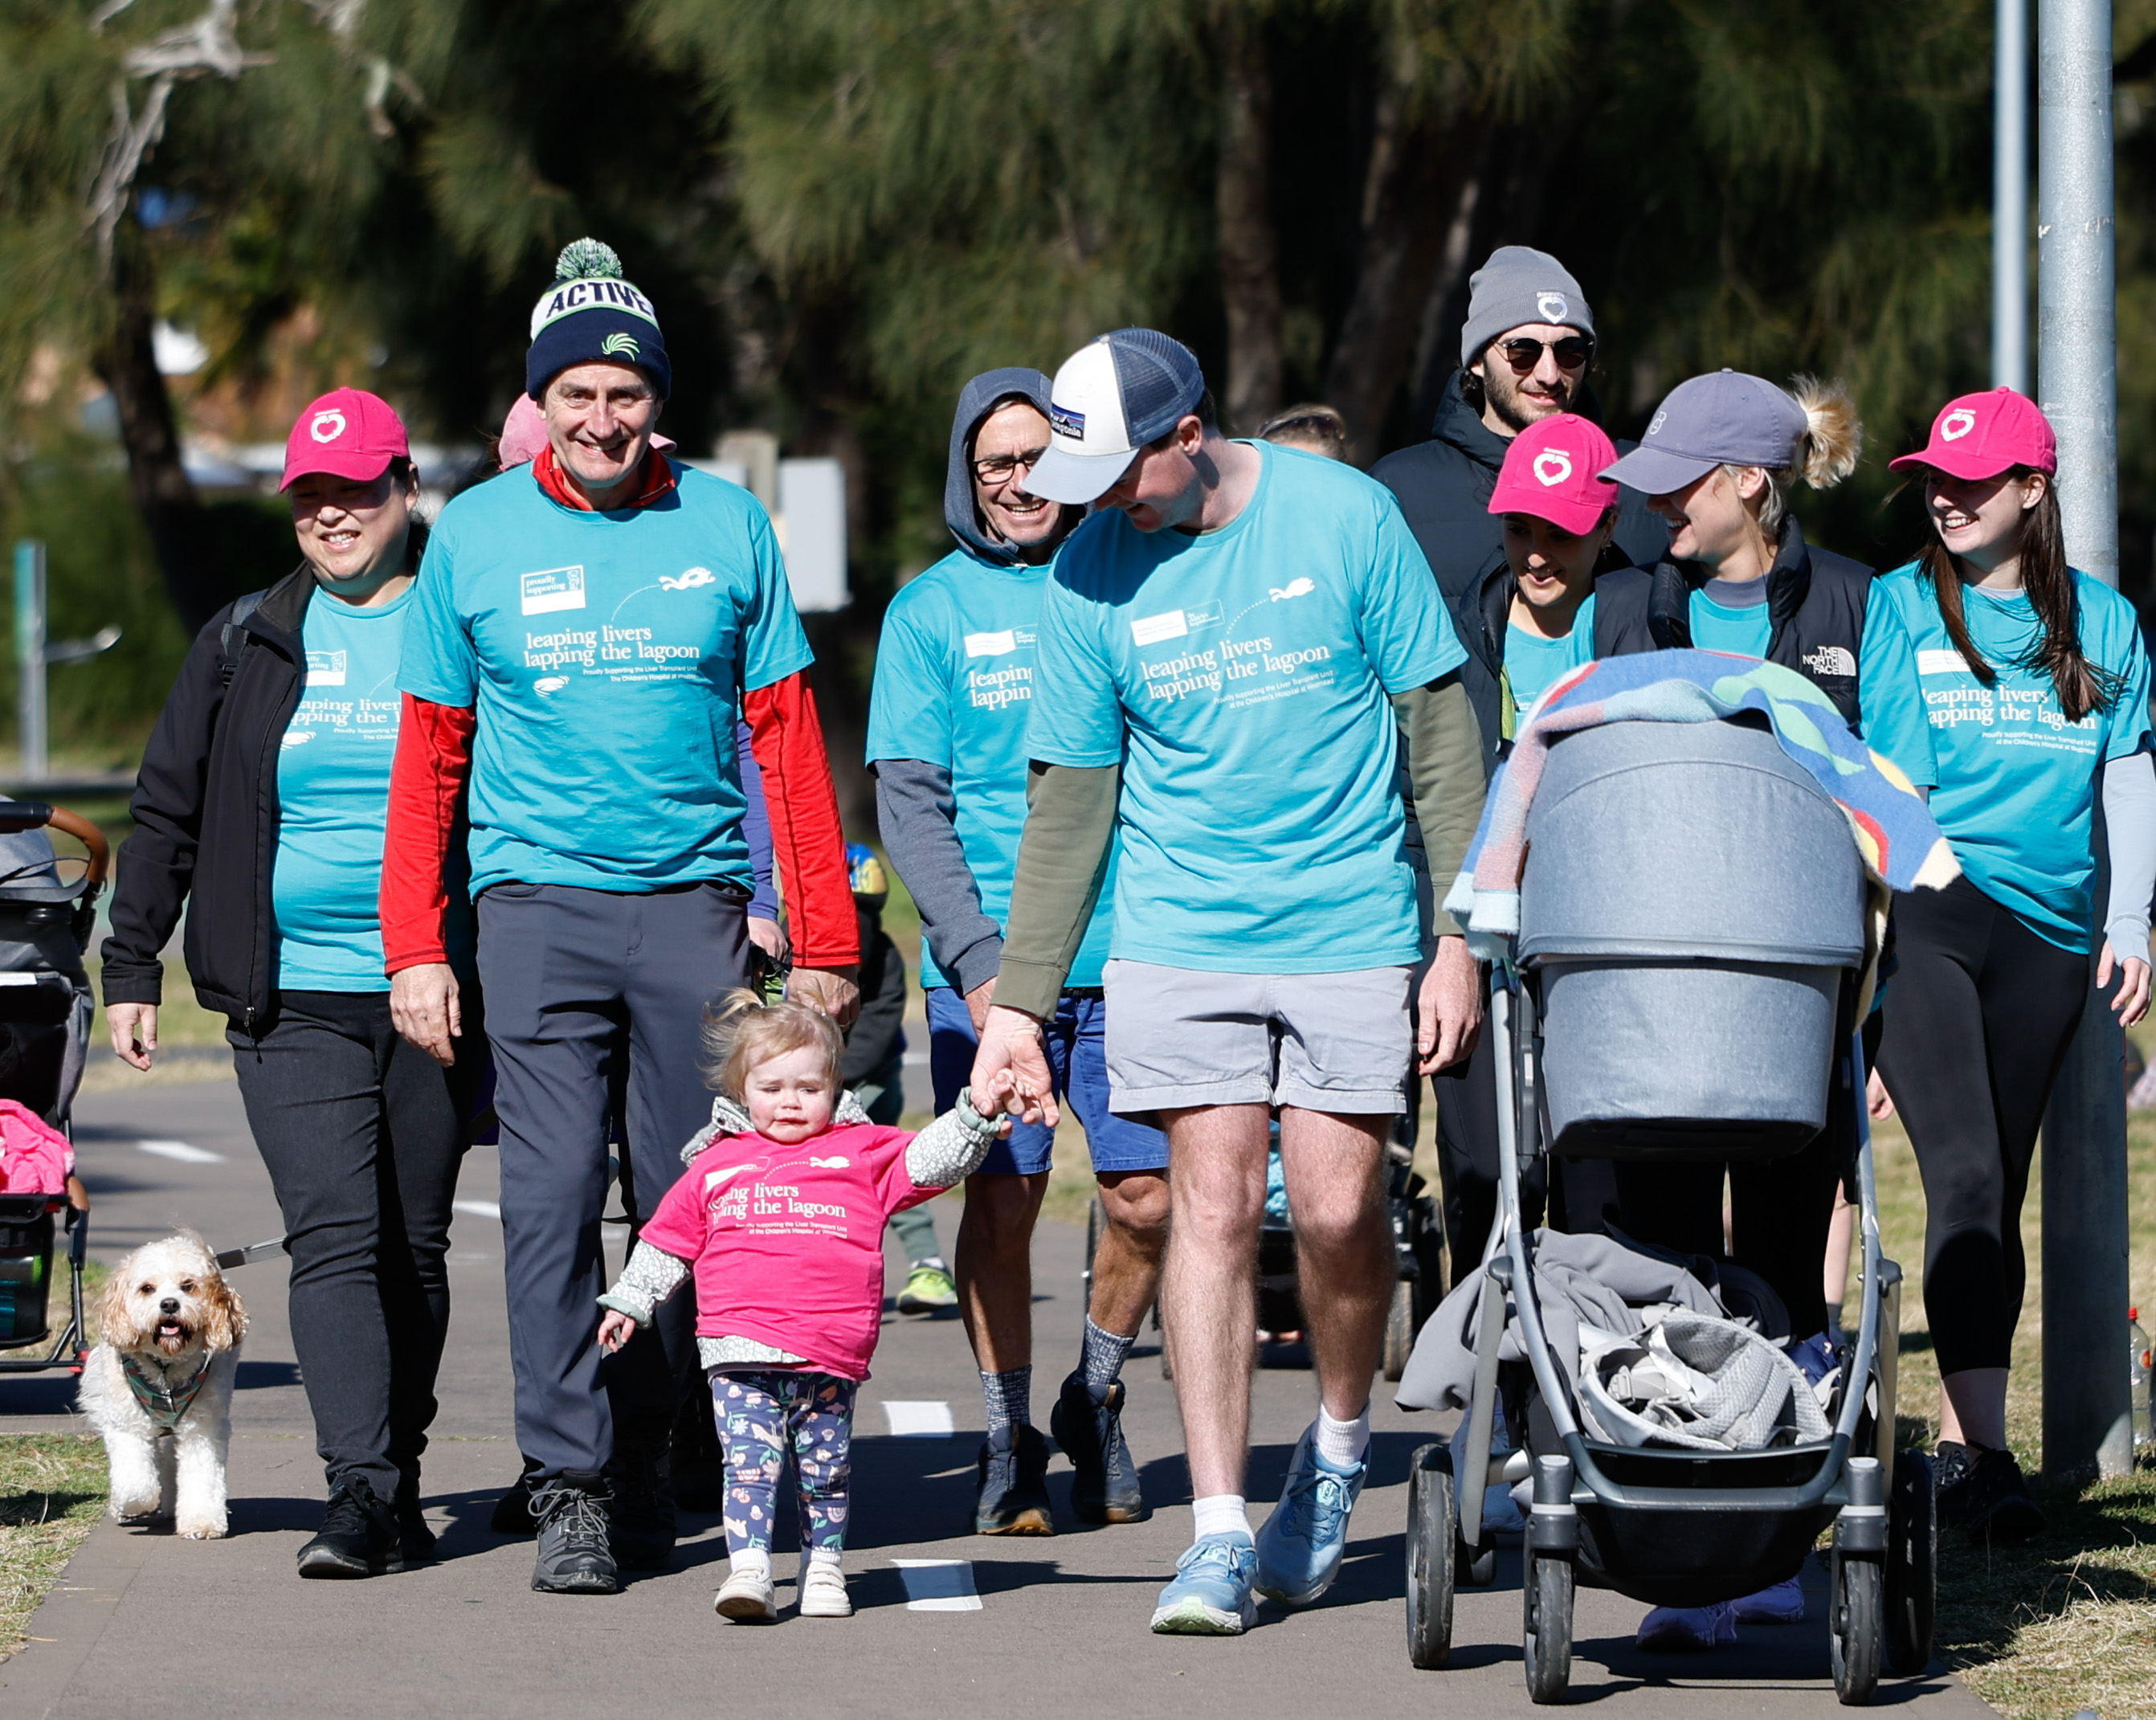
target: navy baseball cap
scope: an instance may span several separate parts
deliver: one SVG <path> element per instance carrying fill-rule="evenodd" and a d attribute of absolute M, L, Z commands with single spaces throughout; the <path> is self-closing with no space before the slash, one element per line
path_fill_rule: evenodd
<path fill-rule="evenodd" d="M 1197 357 L 1183 344 L 1157 331 L 1132 327 L 1101 336 L 1065 362 L 1050 385 L 1050 444 L 1024 484 L 1033 495 L 1059 503 L 1081 505 L 1093 502 L 1117 480 L 1142 447 L 1164 434 L 1198 406 L 1207 388 Z"/>
<path fill-rule="evenodd" d="M 1637 447 L 1604 470 L 1601 475 L 1650 495 L 1671 495 L 1723 464 L 1781 470 L 1792 465 L 1808 424 L 1804 411 L 1787 392 L 1763 378 L 1727 368 L 1681 383 L 1662 401 Z"/>

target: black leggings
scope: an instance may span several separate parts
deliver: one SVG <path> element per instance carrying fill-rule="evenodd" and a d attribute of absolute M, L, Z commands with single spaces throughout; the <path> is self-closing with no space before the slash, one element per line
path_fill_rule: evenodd
<path fill-rule="evenodd" d="M 1917 1156 L 1928 1205 L 1923 1296 L 1941 1374 L 2007 1366 L 2026 1282 L 2019 1220 L 2041 1117 L 2092 988 L 2088 958 L 2043 940 L 1964 877 L 1940 891 L 1920 891 L 1895 897 L 1900 966 L 1887 997 L 1880 1068 Z"/>

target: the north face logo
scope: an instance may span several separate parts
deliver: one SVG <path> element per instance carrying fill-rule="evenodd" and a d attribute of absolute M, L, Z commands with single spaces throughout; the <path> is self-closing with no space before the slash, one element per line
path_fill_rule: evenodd
<path fill-rule="evenodd" d="M 1845 647 L 1827 645 L 1805 655 L 1801 660 L 1806 670 L 1816 676 L 1854 677 L 1857 673 L 1857 664 L 1855 655 Z"/>
<path fill-rule="evenodd" d="M 1551 448 L 1537 454 L 1532 469 L 1535 478 L 1547 488 L 1564 482 L 1573 475 L 1573 467 L 1570 455 L 1563 449 Z"/>

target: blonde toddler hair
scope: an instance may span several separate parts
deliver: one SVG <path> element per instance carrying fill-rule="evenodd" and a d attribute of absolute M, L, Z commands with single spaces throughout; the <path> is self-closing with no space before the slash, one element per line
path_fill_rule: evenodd
<path fill-rule="evenodd" d="M 834 1095 L 837 1091 L 844 1040 L 836 1024 L 824 1012 L 792 1001 L 767 1004 L 752 989 L 734 988 L 706 1010 L 703 1029 L 707 1084 L 737 1103 L 744 1102 L 745 1081 L 757 1065 L 806 1046 L 823 1051 Z"/>

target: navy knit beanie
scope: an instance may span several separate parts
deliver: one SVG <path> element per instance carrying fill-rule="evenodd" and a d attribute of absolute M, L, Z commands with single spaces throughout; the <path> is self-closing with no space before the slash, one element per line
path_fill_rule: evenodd
<path fill-rule="evenodd" d="M 535 401 L 542 400 L 547 384 L 560 372 L 574 365 L 600 361 L 628 362 L 646 372 L 661 398 L 670 397 L 670 366 L 653 305 L 634 285 L 624 280 L 619 256 L 605 244 L 587 238 L 571 243 L 559 254 L 554 284 L 541 296 L 532 312 L 526 365 L 526 390 Z"/>

